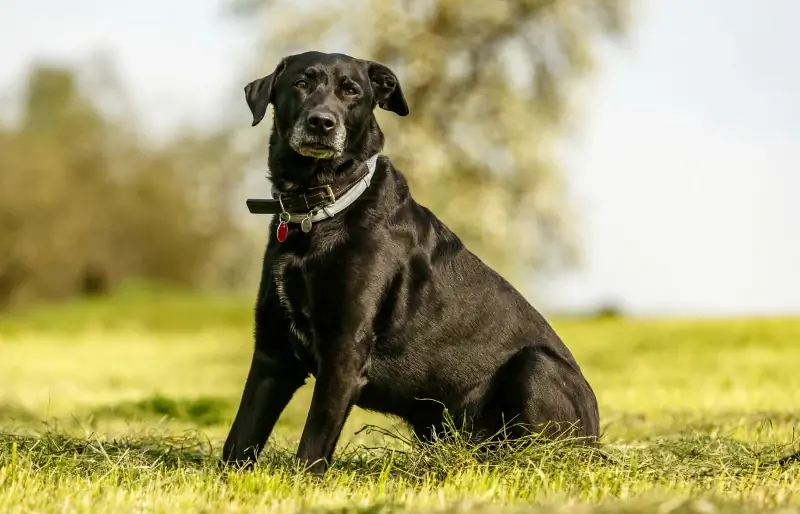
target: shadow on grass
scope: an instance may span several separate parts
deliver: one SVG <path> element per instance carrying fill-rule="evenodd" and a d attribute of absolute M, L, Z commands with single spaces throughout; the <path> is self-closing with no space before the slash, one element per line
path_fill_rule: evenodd
<path fill-rule="evenodd" d="M 5 425 L 11 424 L 18 425 L 28 425 L 39 422 L 40 418 L 32 411 L 24 407 L 13 404 L 0 404 L 0 420 L 2 420 Z"/>
<path fill-rule="evenodd" d="M 126 420 L 136 420 L 158 418 L 167 418 L 177 421 L 189 422 L 200 427 L 205 427 L 220 424 L 228 421 L 228 415 L 232 408 L 230 402 L 224 399 L 209 397 L 203 397 L 192 399 L 175 399 L 160 395 L 154 395 L 143 400 L 126 402 L 100 407 L 92 410 L 89 414 L 91 418 L 100 419 L 106 419 L 110 418 Z"/>

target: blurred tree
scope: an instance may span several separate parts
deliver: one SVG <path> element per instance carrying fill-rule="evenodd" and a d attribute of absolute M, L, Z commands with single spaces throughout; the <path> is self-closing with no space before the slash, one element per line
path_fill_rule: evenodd
<path fill-rule="evenodd" d="M 226 130 L 207 132 L 183 130 L 173 139 L 156 146 L 145 142 L 126 108 L 116 118 L 103 108 L 100 98 L 121 102 L 122 92 L 109 92 L 96 84 L 87 86 L 78 70 L 41 65 L 29 73 L 18 124 L 0 131 L 0 307 L 34 299 L 102 293 L 129 279 L 146 279 L 191 287 L 240 285 L 248 275 L 248 265 L 257 266 L 258 254 L 253 251 L 252 264 L 242 261 L 242 248 L 249 243 L 234 216 L 232 194 L 243 178 L 246 156 L 235 149 L 232 134 Z"/>
<path fill-rule="evenodd" d="M 387 152 L 408 177 L 415 197 L 443 218 L 477 254 L 511 278 L 524 267 L 539 270 L 577 264 L 579 253 L 562 173 L 555 162 L 555 145 L 567 126 L 570 87 L 592 67 L 592 42 L 599 36 L 623 34 L 628 11 L 627 0 L 362 0 L 298 2 L 294 0 L 231 0 L 235 14 L 265 30 L 264 53 L 258 58 L 259 73 L 269 72 L 281 56 L 311 49 L 345 52 L 355 56 L 384 62 L 397 72 L 412 113 L 402 120 L 384 112 L 378 115 L 387 135 Z"/>

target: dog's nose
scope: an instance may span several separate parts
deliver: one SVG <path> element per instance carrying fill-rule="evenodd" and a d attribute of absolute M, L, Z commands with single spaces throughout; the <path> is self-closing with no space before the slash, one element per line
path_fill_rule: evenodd
<path fill-rule="evenodd" d="M 310 113 L 307 119 L 307 122 L 309 129 L 324 134 L 329 132 L 336 126 L 336 119 L 332 114 L 321 112 Z"/>

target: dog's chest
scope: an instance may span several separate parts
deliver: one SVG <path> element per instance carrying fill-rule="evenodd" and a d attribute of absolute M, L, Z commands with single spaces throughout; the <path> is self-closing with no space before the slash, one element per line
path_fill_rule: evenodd
<path fill-rule="evenodd" d="M 301 261 L 290 254 L 279 256 L 273 267 L 273 275 L 279 302 L 289 319 L 289 342 L 296 357 L 307 366 L 310 373 L 316 374 L 320 360 L 319 352 L 317 346 L 317 337 L 311 319 L 311 299 L 307 293 L 308 289 Z"/>

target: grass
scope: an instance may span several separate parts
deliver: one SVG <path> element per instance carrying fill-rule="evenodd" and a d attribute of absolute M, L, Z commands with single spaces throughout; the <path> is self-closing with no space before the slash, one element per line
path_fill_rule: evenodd
<path fill-rule="evenodd" d="M 597 393 L 601 408 L 605 457 L 551 442 L 487 456 L 477 454 L 455 436 L 425 450 L 409 442 L 407 429 L 397 420 L 356 409 L 346 424 L 334 466 L 321 481 L 297 471 L 292 458 L 305 419 L 313 383 L 302 389 L 285 411 L 256 471 L 245 473 L 220 471 L 216 460 L 238 403 L 251 352 L 251 302 L 235 298 L 210 299 L 138 288 L 114 298 L 45 307 L 0 317 L 0 512 L 293 512 L 698 512 L 800 512 L 800 454 L 800 438 L 794 432 L 800 425 L 800 319 L 691 321 L 679 320 L 560 320 L 554 324 L 574 352 Z"/>

